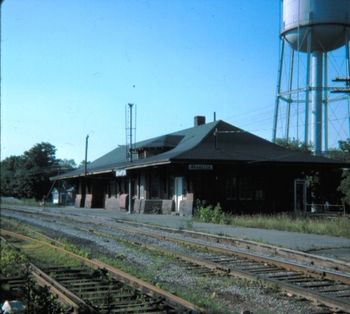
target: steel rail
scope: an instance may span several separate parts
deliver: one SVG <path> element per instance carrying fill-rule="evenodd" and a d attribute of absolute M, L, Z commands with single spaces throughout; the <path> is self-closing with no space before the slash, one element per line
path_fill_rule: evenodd
<path fill-rule="evenodd" d="M 283 262 L 250 253 L 246 253 L 239 251 L 229 250 L 209 245 L 199 243 L 192 240 L 181 240 L 176 238 L 172 238 L 146 231 L 141 231 L 138 229 L 119 225 L 117 229 L 132 233 L 142 233 L 146 236 L 156 237 L 160 240 L 165 240 L 178 243 L 182 245 L 195 247 L 215 252 L 219 254 L 238 256 L 259 262 L 273 265 L 288 270 L 300 272 L 308 272 L 307 274 L 315 278 L 326 279 L 332 281 L 341 281 L 348 284 L 349 282 L 349 276 L 345 276 L 338 273 L 319 271 L 292 263 Z M 333 297 L 329 295 L 320 294 L 315 291 L 311 291 L 287 282 L 282 282 L 273 278 L 267 278 L 263 275 L 255 274 L 252 272 L 242 270 L 231 267 L 224 267 L 224 266 L 212 261 L 203 260 L 179 254 L 172 251 L 167 253 L 170 254 L 177 255 L 179 259 L 211 270 L 223 271 L 232 275 L 254 280 L 259 279 L 280 286 L 284 290 L 291 293 L 305 297 L 309 299 L 318 301 L 330 307 L 336 308 L 348 312 L 350 307 L 350 303 L 346 300 L 340 300 L 340 298 Z M 135 242 L 135 244 L 141 245 L 146 248 L 151 249 L 163 250 L 165 249 L 156 248 Z M 300 281 L 311 281 L 307 279 L 296 279 Z M 121 222 L 125 225 L 125 220 Z M 320 285 L 320 283 L 315 283 L 315 285 Z M 329 284 L 325 283 L 326 287 Z M 145 225 L 149 228 L 151 226 Z"/>
<path fill-rule="evenodd" d="M 216 243 L 233 245 L 235 247 L 251 251 L 256 251 L 275 255 L 283 258 L 287 258 L 310 264 L 314 267 L 323 267 L 346 273 L 350 273 L 350 263 L 326 257 L 310 254 L 303 252 L 261 243 L 249 240 L 245 240 L 226 236 L 222 236 L 189 230 L 182 230 L 151 224 L 147 224 L 138 222 L 121 220 L 122 219 L 113 219 L 120 224 L 127 224 L 162 230 L 171 233 L 182 234 L 186 234 L 194 238 L 209 240 Z"/>
<path fill-rule="evenodd" d="M 317 270 L 317 269 L 302 265 L 289 261 L 281 261 L 276 259 L 272 257 L 267 257 L 263 256 L 250 252 L 245 252 L 239 251 L 232 249 L 223 248 L 212 245 L 207 244 L 203 244 L 193 240 L 187 239 L 185 240 L 162 235 L 149 231 L 144 231 L 137 228 L 131 228 L 122 226 L 118 226 L 118 229 L 128 232 L 137 233 L 152 237 L 161 240 L 165 240 L 180 244 L 181 245 L 190 245 L 222 254 L 233 256 L 238 256 L 259 262 L 268 263 L 288 270 L 301 271 L 315 277 L 337 281 L 340 281 L 346 284 L 350 284 L 350 275 L 342 274 L 327 270 Z"/>
<path fill-rule="evenodd" d="M 52 244 L 17 233 L 1 228 L 0 233 L 1 235 L 5 235 L 26 241 L 31 241 L 36 242 L 68 255 L 80 261 L 87 266 L 97 270 L 102 269 L 107 270 L 110 276 L 115 279 L 134 288 L 139 291 L 149 296 L 163 299 L 166 304 L 184 313 L 204 313 L 205 311 L 199 307 L 181 298 L 148 283 L 107 264 L 95 259 L 88 259 L 74 253 L 66 250 L 62 247 L 57 246 Z M 60 242 L 56 241 L 54 242 L 58 243 Z"/>
<path fill-rule="evenodd" d="M 42 287 L 47 287 L 52 294 L 56 295 L 59 301 L 63 304 L 68 306 L 72 309 L 74 313 L 78 314 L 81 309 L 87 310 L 90 313 L 95 313 L 94 309 L 87 304 L 81 299 L 72 293 L 47 274 L 37 266 L 32 263 L 28 263 L 30 273 L 37 284 Z M 1 236 L 2 240 L 6 241 L 6 239 Z"/>
<path fill-rule="evenodd" d="M 187 266 L 191 270 L 201 271 L 203 273 L 205 268 L 210 272 L 215 273 L 219 272 L 231 276 L 238 277 L 250 280 L 261 280 L 270 284 L 281 287 L 285 291 L 308 299 L 314 301 L 319 302 L 331 308 L 344 311 L 348 314 L 350 303 L 328 295 L 324 295 L 292 284 L 264 276 L 265 275 L 255 274 L 251 272 L 237 269 L 219 264 L 219 263 L 208 260 L 179 253 L 175 251 L 162 248 L 156 246 L 133 240 L 126 240 L 130 243 L 151 251 L 161 252 L 161 253 L 174 256 L 188 265 L 194 265 L 199 266 L 199 268 Z M 138 231 L 130 228 L 123 228 L 132 234 Z M 167 237 L 159 236 L 159 240 L 168 240 Z M 216 251 L 219 253 L 226 253 L 225 249 Z M 258 256 L 257 262 L 261 262 Z M 206 246 L 203 247 L 212 250 Z M 306 281 L 310 281 L 309 277 Z M 189 245 L 186 242 L 184 244 Z M 252 269 L 256 271 L 256 268 Z"/>
<path fill-rule="evenodd" d="M 89 305 L 80 298 L 67 289 L 55 280 L 48 275 L 42 270 L 33 264 L 31 262 L 30 264 L 31 273 L 38 284 L 42 286 L 47 286 L 51 293 L 55 294 L 61 302 L 73 308 L 73 313 L 81 313 L 81 309 L 87 310 L 90 313 L 95 313 L 96 311 Z"/>
<path fill-rule="evenodd" d="M 214 262 L 204 260 L 197 258 L 195 258 L 163 249 L 160 250 L 170 254 L 174 254 L 180 259 L 187 262 L 204 267 L 212 271 L 217 272 L 222 272 L 227 275 L 230 276 L 242 278 L 250 280 L 262 280 L 270 284 L 273 284 L 280 287 L 285 291 L 296 295 L 304 297 L 310 300 L 319 302 L 329 307 L 349 312 L 350 306 L 350 302 L 343 302 L 338 299 L 329 296 L 325 296 L 315 292 L 311 292 L 306 290 L 302 288 L 298 288 L 297 286 L 262 276 L 258 274 L 253 274 L 247 271 L 236 270 L 230 267 L 226 267 Z M 149 250 L 158 250 L 160 249 L 145 244 L 141 244 L 139 245 Z"/>
<path fill-rule="evenodd" d="M 231 276 L 235 276 L 251 280 L 262 280 L 270 284 L 276 285 L 280 287 L 285 291 L 308 299 L 322 303 L 326 306 L 340 310 L 350 314 L 350 302 L 342 299 L 307 289 L 288 282 L 284 282 L 267 276 L 263 274 L 257 274 L 246 270 L 242 270 L 232 267 L 221 265 L 217 262 L 210 261 L 196 257 L 192 257 L 169 250 L 135 241 L 129 241 L 148 249 L 162 251 L 168 254 L 172 254 L 183 260 L 211 270 L 221 271 Z M 289 262 L 283 262 L 250 253 L 239 252 L 207 245 L 196 242 L 171 238 L 157 234 L 153 234 L 150 232 L 145 232 L 135 228 L 127 228 L 119 226 L 118 229 L 135 234 L 136 233 L 147 235 L 162 240 L 170 241 L 178 244 L 187 246 L 189 245 L 209 251 L 211 251 L 229 256 L 237 256 L 260 263 L 265 266 L 269 265 L 273 265 L 284 270 L 305 273 L 310 277 L 321 279 L 326 279 L 330 281 L 340 281 L 348 285 L 350 284 L 350 277 L 326 272 L 321 272 L 314 270 Z M 309 281 L 313 278 L 307 279 Z"/>
<path fill-rule="evenodd" d="M 202 239 L 214 242 L 215 243 L 234 245 L 235 247 L 250 251 L 255 251 L 268 254 L 272 254 L 274 255 L 308 264 L 312 267 L 320 267 L 332 269 L 332 270 L 350 274 L 350 263 L 326 257 L 279 247 L 249 240 L 245 240 L 226 236 L 222 236 L 189 230 L 181 230 L 157 225 L 153 224 L 143 223 L 112 218 L 115 221 L 123 224 L 124 226 L 126 224 L 161 230 L 172 233 L 188 235 L 194 238 Z M 29 214 L 38 214 L 42 215 L 60 217 L 57 213 L 48 212 L 44 212 L 42 208 L 32 207 L 27 207 L 15 205 L 2 205 L 2 208 L 20 212 L 25 212 Z M 75 219 L 71 215 L 69 219 Z M 90 223 L 97 224 L 91 220 Z"/>
<path fill-rule="evenodd" d="M 244 250 L 253 251 L 269 254 L 283 258 L 291 259 L 309 264 L 312 267 L 320 267 L 332 269 L 332 270 L 350 274 L 350 263 L 330 258 L 294 250 L 261 243 L 249 240 L 240 239 L 226 236 L 222 236 L 189 230 L 180 229 L 182 230 L 157 225 L 126 220 L 111 218 L 116 222 L 124 225 L 126 224 L 161 230 L 171 233 L 188 235 L 194 238 L 202 239 L 211 241 L 215 243 L 224 244 L 228 244 Z M 57 213 L 43 212 L 41 208 L 39 212 L 35 206 L 30 208 L 16 205 L 6 205 L 6 203 L 4 209 L 21 212 L 25 212 L 29 214 L 36 214 L 60 217 Z M 90 221 L 92 225 L 97 223 Z M 70 216 L 72 220 L 75 217 Z"/>
<path fill-rule="evenodd" d="M 155 251 L 174 256 L 178 259 L 188 264 L 198 266 L 201 268 L 189 267 L 188 269 L 204 272 L 203 269 L 206 269 L 214 273 L 219 272 L 231 276 L 243 278 L 250 280 L 262 280 L 266 282 L 280 287 L 285 291 L 306 298 L 310 300 L 319 302 L 331 308 L 348 312 L 349 310 L 350 303 L 328 295 L 324 295 L 286 282 L 282 282 L 273 278 L 268 278 L 263 275 L 237 269 L 219 264 L 218 262 L 208 260 L 179 253 L 175 251 L 166 249 L 136 241 L 126 240 L 128 242 L 148 250 Z M 201 247 L 207 250 L 227 255 L 227 250 L 215 247 L 214 248 L 199 244 L 196 242 L 189 244 L 194 247 Z M 285 262 L 281 264 L 277 263 L 276 267 L 281 267 L 285 270 L 300 271 L 305 271 L 304 267 L 292 264 L 293 267 L 286 268 Z M 138 229 L 127 227 L 123 227 L 119 226 L 118 228 L 130 233 L 140 233 Z M 169 238 L 155 234 L 151 234 L 147 231 L 145 235 L 154 236 L 160 240 L 169 240 Z M 176 239 L 171 239 L 170 241 L 179 243 L 188 246 L 189 242 Z M 239 256 L 246 258 L 251 257 L 251 253 L 243 253 L 243 255 L 239 254 Z M 262 263 L 261 256 L 255 256 L 254 261 Z M 267 263 L 272 264 L 270 259 L 263 258 L 263 263 Z M 324 279 L 323 274 L 319 273 L 317 278 Z M 307 278 L 306 281 L 310 282 L 311 278 Z M 231 255 L 237 255 L 234 251 Z M 313 277 L 315 277 L 315 273 L 312 271 Z M 252 270 L 255 271 L 257 267 Z"/>

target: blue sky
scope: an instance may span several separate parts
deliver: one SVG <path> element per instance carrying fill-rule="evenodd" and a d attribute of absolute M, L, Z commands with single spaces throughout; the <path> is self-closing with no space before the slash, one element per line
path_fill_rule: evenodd
<path fill-rule="evenodd" d="M 2 128 L 1 141 L 2 159 L 12 155 L 19 155 L 37 143 L 45 141 L 57 146 L 57 158 L 73 159 L 78 163 L 84 159 L 85 136 L 89 134 L 89 160 L 93 160 L 120 144 L 125 144 L 125 105 L 130 102 L 137 104 L 137 141 L 193 126 L 194 115 L 205 115 L 208 121 L 213 120 L 213 112 L 221 119 L 265 138 L 271 139 L 277 73 L 279 46 L 280 0 L 135 0 L 5 0 L 2 6 L 2 57 L 1 116 Z"/>

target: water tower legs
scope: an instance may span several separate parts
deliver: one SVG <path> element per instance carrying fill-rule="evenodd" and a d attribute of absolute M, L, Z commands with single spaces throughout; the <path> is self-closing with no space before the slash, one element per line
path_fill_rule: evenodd
<path fill-rule="evenodd" d="M 272 141 L 275 142 L 279 137 L 287 141 L 296 138 L 297 140 L 301 139 L 306 146 L 312 144 L 315 155 L 321 155 L 328 152 L 329 148 L 329 143 L 328 139 L 334 137 L 331 126 L 336 127 L 337 123 L 330 124 L 330 121 L 338 121 L 333 119 L 338 104 L 346 105 L 341 110 L 347 110 L 346 122 L 346 128 L 350 139 L 350 95 L 339 96 L 339 94 L 331 93 L 338 87 L 331 83 L 335 76 L 330 53 L 322 51 L 312 51 L 312 33 L 310 32 L 303 37 L 302 45 L 306 42 L 307 52 L 294 51 L 283 38 L 281 38 L 280 52 L 278 68 L 274 114 L 273 120 Z M 350 27 L 346 35 L 345 56 L 340 52 L 344 61 L 341 65 L 341 76 L 345 76 L 350 77 Z M 303 116 L 299 116 L 299 112 L 303 113 Z"/>
<path fill-rule="evenodd" d="M 345 47 L 346 51 L 345 51 L 347 67 L 347 77 L 350 77 L 350 29 L 347 29 L 346 34 L 346 38 L 345 43 L 346 41 Z M 348 117 L 349 137 L 348 141 L 350 141 L 350 94 L 347 100 L 348 104 Z"/>
<path fill-rule="evenodd" d="M 277 85 L 276 92 L 275 109 L 274 114 L 273 127 L 272 142 L 274 143 L 276 142 L 277 128 L 278 117 L 281 94 L 281 85 L 282 73 L 283 65 L 284 53 L 285 41 L 281 39 L 280 51 L 280 55 L 278 68 L 278 72 Z"/>
<path fill-rule="evenodd" d="M 347 76 L 350 76 L 350 29 L 347 29 L 346 34 L 346 38 L 345 42 L 346 42 L 345 46 L 346 52 L 345 51 L 346 56 L 347 66 Z"/>
<path fill-rule="evenodd" d="M 319 51 L 312 52 L 312 60 L 311 64 L 312 68 L 312 117 L 313 137 L 314 151 L 315 155 L 322 155 L 322 95 L 323 89 L 322 85 L 323 81 L 323 53 Z"/>
<path fill-rule="evenodd" d="M 287 115 L 286 120 L 287 118 L 286 125 L 286 139 L 289 140 L 290 119 L 291 108 L 292 98 L 293 77 L 294 69 L 294 50 L 292 50 L 291 53 L 290 67 L 289 74 L 289 79 L 288 90 L 289 94 L 287 102 Z"/>
<path fill-rule="evenodd" d="M 328 103 L 329 105 L 328 96 L 328 54 L 326 51 L 323 56 L 323 128 L 324 148 L 324 153 L 328 154 Z"/>
<path fill-rule="evenodd" d="M 306 70 L 306 78 L 305 83 L 306 81 L 305 96 L 305 106 L 304 137 L 304 145 L 308 145 L 309 143 L 309 110 L 310 96 L 309 98 L 310 90 L 310 76 L 311 52 L 311 32 L 308 32 L 307 39 L 307 52 L 306 63 L 307 61 Z"/>

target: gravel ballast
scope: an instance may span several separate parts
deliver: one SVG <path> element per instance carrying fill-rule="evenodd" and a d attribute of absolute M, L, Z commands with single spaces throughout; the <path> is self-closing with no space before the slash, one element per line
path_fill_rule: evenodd
<path fill-rule="evenodd" d="M 41 229 L 46 235 L 57 238 L 63 238 L 91 252 L 96 256 L 103 255 L 114 258 L 122 258 L 126 264 L 133 265 L 137 270 L 147 272 L 147 276 L 152 278 L 152 282 L 173 290 L 180 290 L 184 293 L 195 291 L 207 299 L 220 304 L 226 308 L 232 313 L 240 313 L 246 310 L 256 313 L 319 313 L 321 309 L 308 302 L 298 300 L 276 291 L 272 288 L 267 288 L 258 282 L 249 282 L 244 280 L 217 276 L 211 277 L 186 271 L 178 262 L 170 262 L 160 256 L 156 258 L 144 251 L 125 244 L 127 240 L 156 245 L 171 250 L 187 253 L 192 249 L 187 249 L 168 241 L 161 241 L 143 236 L 127 234 L 117 228 L 117 224 L 112 220 L 120 217 L 101 209 L 101 215 L 96 211 L 65 209 L 37 208 L 31 213 L 21 213 L 13 211 L 2 210 L 3 217 L 10 217 Z"/>

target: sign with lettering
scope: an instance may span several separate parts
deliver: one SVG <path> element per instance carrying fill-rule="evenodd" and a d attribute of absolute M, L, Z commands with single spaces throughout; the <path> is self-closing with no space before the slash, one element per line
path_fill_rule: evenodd
<path fill-rule="evenodd" d="M 209 164 L 189 164 L 188 167 L 189 170 L 213 170 L 213 165 Z"/>
<path fill-rule="evenodd" d="M 121 177 L 126 176 L 126 170 L 124 169 L 117 169 L 116 172 L 116 177 Z"/>

